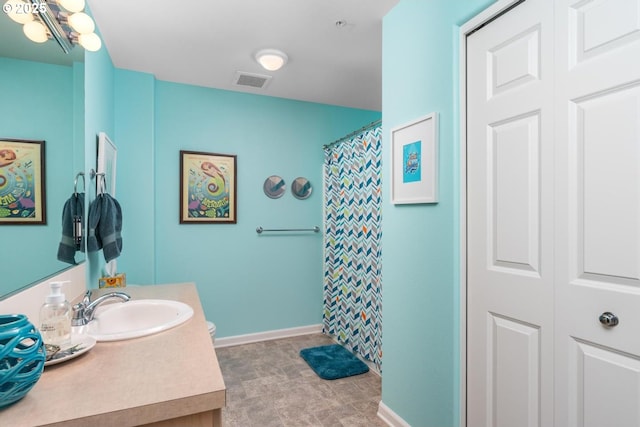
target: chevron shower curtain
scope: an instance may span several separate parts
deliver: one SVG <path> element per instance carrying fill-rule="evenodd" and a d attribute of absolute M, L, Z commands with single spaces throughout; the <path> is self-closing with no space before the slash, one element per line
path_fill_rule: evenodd
<path fill-rule="evenodd" d="M 380 372 L 382 355 L 381 344 L 381 322 L 382 318 L 380 273 L 381 269 L 380 255 L 381 225 L 381 126 L 359 133 L 353 138 L 325 148 L 324 179 L 325 227 L 324 264 L 324 309 L 323 316 L 324 332 L 333 336 L 346 347 L 374 363 Z"/>

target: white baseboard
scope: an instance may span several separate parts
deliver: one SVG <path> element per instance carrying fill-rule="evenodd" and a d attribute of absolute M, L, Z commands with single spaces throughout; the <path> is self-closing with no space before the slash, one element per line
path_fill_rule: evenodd
<path fill-rule="evenodd" d="M 380 401 L 377 414 L 378 418 L 384 421 L 388 426 L 393 427 L 412 427 L 381 401 Z"/>
<path fill-rule="evenodd" d="M 258 342 L 291 337 L 318 333 L 322 333 L 322 324 L 283 329 L 250 334 L 219 338 L 215 338 L 214 344 L 215 348 L 221 348 L 234 346 Z"/>

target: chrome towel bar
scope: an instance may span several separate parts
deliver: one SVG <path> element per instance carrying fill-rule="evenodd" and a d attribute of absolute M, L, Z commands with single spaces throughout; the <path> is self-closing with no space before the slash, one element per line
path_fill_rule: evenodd
<path fill-rule="evenodd" d="M 314 226 L 313 228 L 303 229 L 302 228 L 298 229 L 264 229 L 263 227 L 259 226 L 255 229 L 257 233 L 260 234 L 264 232 L 302 232 L 311 231 L 317 233 L 321 230 L 320 229 L 319 226 Z"/>

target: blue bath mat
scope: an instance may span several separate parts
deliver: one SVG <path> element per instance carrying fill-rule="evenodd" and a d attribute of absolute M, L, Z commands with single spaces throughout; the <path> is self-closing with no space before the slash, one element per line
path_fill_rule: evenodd
<path fill-rule="evenodd" d="M 304 349 L 300 351 L 300 355 L 309 365 L 319 377 L 327 380 L 331 380 L 365 373 L 369 371 L 368 366 L 349 351 L 340 345 L 336 344 L 332 345 L 322 346 Z"/>

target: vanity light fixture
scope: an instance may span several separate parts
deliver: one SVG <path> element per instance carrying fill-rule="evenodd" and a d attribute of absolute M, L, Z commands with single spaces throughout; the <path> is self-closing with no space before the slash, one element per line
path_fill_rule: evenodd
<path fill-rule="evenodd" d="M 48 33 L 46 27 L 38 20 L 34 20 L 27 22 L 23 25 L 23 31 L 27 38 L 31 40 L 36 43 L 42 43 L 48 41 Z"/>
<path fill-rule="evenodd" d="M 72 13 L 81 12 L 84 10 L 85 6 L 85 0 L 58 0 L 57 3 L 61 6 L 68 11 Z"/>
<path fill-rule="evenodd" d="M 23 25 L 23 31 L 28 38 L 37 43 L 42 43 L 51 38 L 55 39 L 65 53 L 69 53 L 77 43 L 90 52 L 100 50 L 102 43 L 100 39 L 95 33 L 95 24 L 92 18 L 84 12 L 85 0 L 7 0 L 3 6 L 3 12 L 10 18 L 16 22 Z"/>
<path fill-rule="evenodd" d="M 95 29 L 95 25 L 93 20 L 90 16 L 83 12 L 77 12 L 68 16 L 67 21 L 70 27 L 76 32 L 80 34 L 86 34 L 93 33 Z"/>
<path fill-rule="evenodd" d="M 33 15 L 29 13 L 21 13 L 24 8 L 29 6 L 23 1 L 21 0 L 9 0 L 3 5 L 3 10 L 6 15 L 14 21 L 20 24 L 25 24 L 34 20 Z"/>
<path fill-rule="evenodd" d="M 279 50 L 275 49 L 264 49 L 257 52 L 255 56 L 256 61 L 264 68 L 269 71 L 274 71 L 278 70 L 287 63 L 288 57 L 285 53 Z"/>

